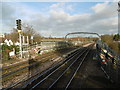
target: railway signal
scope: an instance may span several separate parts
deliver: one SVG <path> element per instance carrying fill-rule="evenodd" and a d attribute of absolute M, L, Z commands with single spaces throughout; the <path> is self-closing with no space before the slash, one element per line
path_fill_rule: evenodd
<path fill-rule="evenodd" d="M 18 31 L 19 30 L 21 30 L 21 20 L 19 19 L 17 20 L 16 21 Z"/>
<path fill-rule="evenodd" d="M 19 35 L 19 41 L 20 51 L 21 59 L 23 57 L 22 50 L 22 38 L 21 31 L 22 33 L 21 24 L 21 19 L 17 19 L 19 20 L 16 20 L 17 28 Z"/>

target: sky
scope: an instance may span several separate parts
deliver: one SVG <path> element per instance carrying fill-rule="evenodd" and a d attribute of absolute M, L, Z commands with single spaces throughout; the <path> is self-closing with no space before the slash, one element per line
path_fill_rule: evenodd
<path fill-rule="evenodd" d="M 106 2 L 1 2 L 0 4 L 1 10 L 0 8 L 0 13 L 2 13 L 0 17 L 0 28 L 2 29 L 0 33 L 10 33 L 14 27 L 15 29 L 16 27 L 16 19 L 21 19 L 23 25 L 29 25 L 33 26 L 33 28 L 43 36 L 47 37 L 51 36 L 56 37 L 62 37 L 66 35 L 67 33 L 76 32 L 94 32 L 100 34 L 114 34 L 118 32 L 118 13 L 117 11 L 118 7 L 116 2 L 108 2 L 104 1 Z"/>

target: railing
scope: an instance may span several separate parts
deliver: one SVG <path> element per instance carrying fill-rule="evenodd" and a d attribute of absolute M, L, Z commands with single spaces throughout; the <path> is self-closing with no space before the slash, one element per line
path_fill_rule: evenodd
<path fill-rule="evenodd" d="M 97 53 L 96 52 L 97 59 L 100 61 L 98 61 L 100 64 L 101 68 L 104 72 L 109 80 L 112 80 L 110 81 L 117 83 L 115 84 L 120 84 L 119 80 L 120 82 L 120 55 L 119 55 L 114 51 L 110 48 L 109 48 L 107 44 L 101 41 L 101 39 L 100 35 L 96 33 L 86 32 L 74 32 L 72 33 L 68 33 L 65 37 L 66 42 L 67 40 L 69 35 L 78 34 L 88 34 L 97 35 L 99 39 L 96 43 L 96 47 Z"/>
<path fill-rule="evenodd" d="M 106 73 L 108 79 L 112 80 L 110 81 L 117 83 L 115 84 L 119 84 L 120 82 L 119 83 L 120 77 L 120 69 L 119 71 L 120 67 L 120 56 L 110 48 L 109 49 L 108 45 L 100 40 L 98 40 L 96 44 L 97 54 L 96 52 L 97 58 L 99 61 L 99 62 L 101 65 L 102 70 Z"/>

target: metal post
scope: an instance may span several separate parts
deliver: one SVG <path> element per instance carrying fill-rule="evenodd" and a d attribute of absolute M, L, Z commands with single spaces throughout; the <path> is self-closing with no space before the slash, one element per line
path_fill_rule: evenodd
<path fill-rule="evenodd" d="M 27 43 L 29 46 L 29 37 L 27 35 Z"/>
<path fill-rule="evenodd" d="M 29 37 L 27 35 L 27 42 L 28 54 L 29 60 L 30 58 L 30 52 L 29 49 L 30 51 L 29 42 Z"/>
<path fill-rule="evenodd" d="M 31 36 L 31 43 L 33 46 L 33 36 Z"/>
<path fill-rule="evenodd" d="M 118 3 L 118 34 L 120 34 L 120 0 Z"/>
<path fill-rule="evenodd" d="M 25 45 L 25 36 L 23 36 L 23 45 Z"/>
<path fill-rule="evenodd" d="M 20 46 L 19 44 L 20 48 L 20 57 L 22 58 L 23 57 L 22 50 L 22 36 L 20 32 L 19 34 L 19 38 Z"/>

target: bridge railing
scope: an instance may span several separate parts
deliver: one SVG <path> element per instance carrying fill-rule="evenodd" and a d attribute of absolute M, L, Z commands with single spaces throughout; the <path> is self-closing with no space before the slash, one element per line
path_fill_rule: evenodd
<path fill-rule="evenodd" d="M 109 79 L 117 84 L 119 83 L 120 85 L 119 79 L 120 81 L 120 56 L 114 51 L 110 48 L 109 49 L 108 45 L 100 40 L 99 39 L 96 43 L 97 55 L 97 59 L 98 57 L 99 62 L 101 65 L 102 70 L 106 73 L 108 79 Z"/>

